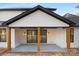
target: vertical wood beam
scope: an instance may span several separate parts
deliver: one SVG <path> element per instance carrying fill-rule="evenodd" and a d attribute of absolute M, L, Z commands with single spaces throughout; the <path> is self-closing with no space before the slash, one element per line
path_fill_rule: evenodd
<path fill-rule="evenodd" d="M 69 27 L 70 28 L 66 28 L 66 36 L 67 48 L 69 49 L 70 48 L 70 44 L 71 34 L 71 28 Z"/>
<path fill-rule="evenodd" d="M 8 35 L 7 46 L 8 49 L 11 49 L 11 28 L 8 28 Z"/>
<path fill-rule="evenodd" d="M 38 43 L 37 47 L 39 53 L 40 51 L 40 28 L 38 28 L 38 42 L 37 45 Z"/>

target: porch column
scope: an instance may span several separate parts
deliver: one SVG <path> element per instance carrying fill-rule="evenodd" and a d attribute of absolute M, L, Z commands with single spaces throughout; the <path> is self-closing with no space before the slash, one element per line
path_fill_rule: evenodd
<path fill-rule="evenodd" d="M 7 32 L 8 30 L 8 35 L 7 46 L 8 49 L 11 49 L 11 28 L 8 28 Z"/>
<path fill-rule="evenodd" d="M 66 28 L 66 37 L 67 45 L 67 49 L 71 48 L 70 47 L 70 43 L 71 35 L 71 28 L 69 27 L 70 28 Z"/>
<path fill-rule="evenodd" d="M 40 51 L 40 28 L 38 28 L 38 42 L 37 45 L 38 43 L 37 47 L 39 53 Z"/>

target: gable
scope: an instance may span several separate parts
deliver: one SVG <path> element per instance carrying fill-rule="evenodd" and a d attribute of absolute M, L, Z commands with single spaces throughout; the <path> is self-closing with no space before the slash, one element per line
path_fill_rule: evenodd
<path fill-rule="evenodd" d="M 48 15 L 48 14 L 41 11 L 42 10 L 38 10 L 34 12 L 16 21 L 8 25 L 11 27 L 68 27 L 70 25 L 52 16 Z"/>

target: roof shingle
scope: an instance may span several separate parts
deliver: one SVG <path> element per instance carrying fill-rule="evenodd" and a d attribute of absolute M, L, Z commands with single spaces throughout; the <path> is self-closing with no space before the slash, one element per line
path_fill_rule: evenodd
<path fill-rule="evenodd" d="M 79 16 L 67 13 L 67 14 L 64 15 L 64 17 L 75 23 L 77 24 L 74 26 L 79 26 Z"/>

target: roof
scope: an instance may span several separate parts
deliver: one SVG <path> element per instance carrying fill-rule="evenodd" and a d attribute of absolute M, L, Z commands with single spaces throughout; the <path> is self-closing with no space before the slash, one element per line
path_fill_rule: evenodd
<path fill-rule="evenodd" d="M 69 20 L 74 22 L 75 23 L 77 24 L 74 26 L 79 26 L 79 16 L 67 13 L 67 14 L 64 15 L 65 18 L 69 19 Z"/>
<path fill-rule="evenodd" d="M 14 11 L 22 11 L 31 10 L 33 8 L 6 8 L 4 9 L 0 9 L 0 11 L 11 11 L 9 10 Z M 54 11 L 57 9 L 55 8 L 46 8 L 47 10 Z"/>
<path fill-rule="evenodd" d="M 75 23 L 59 15 L 51 11 L 50 11 L 43 7 L 39 5 L 35 7 L 28 11 L 26 11 L 22 13 L 11 19 L 10 19 L 7 21 L 1 24 L 5 26 L 10 24 L 26 16 L 36 11 L 36 10 L 40 10 L 50 15 L 51 16 L 52 16 L 68 24 L 71 26 L 74 26 L 75 24 Z"/>

